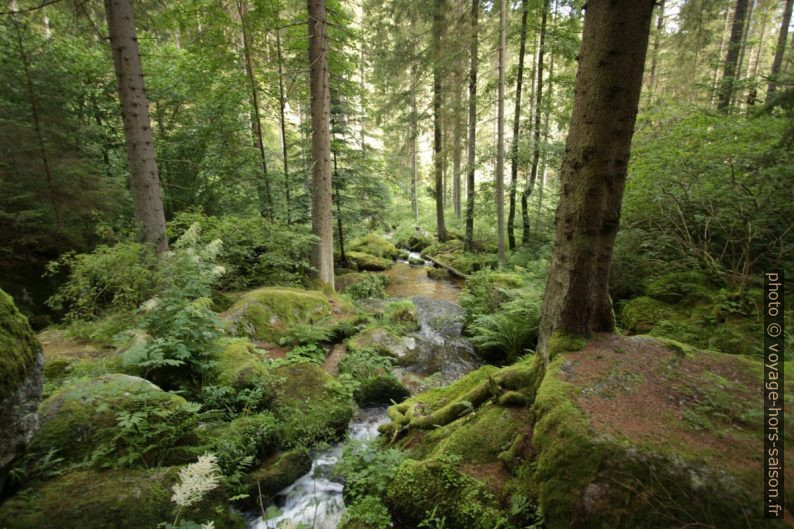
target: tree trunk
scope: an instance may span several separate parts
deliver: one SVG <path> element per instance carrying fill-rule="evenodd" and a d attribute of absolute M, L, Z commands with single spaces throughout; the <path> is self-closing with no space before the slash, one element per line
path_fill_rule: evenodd
<path fill-rule="evenodd" d="M 718 94 L 718 85 L 720 69 L 719 66 L 719 60 L 723 55 L 729 26 L 731 11 L 730 7 L 727 7 L 726 10 L 723 29 L 721 33 L 720 44 L 719 50 L 717 55 L 718 59 L 716 67 L 714 69 L 710 97 L 710 108 L 714 108 Z"/>
<path fill-rule="evenodd" d="M 312 262 L 317 278 L 327 286 L 333 288 L 334 284 L 332 203 L 332 186 L 330 166 L 330 103 L 329 78 L 327 56 L 326 0 L 307 0 L 309 49 L 311 109 L 312 133 L 312 232 L 317 237 L 312 250 Z"/>
<path fill-rule="evenodd" d="M 665 0 L 659 0 L 656 29 L 654 36 L 651 63 L 651 69 L 649 75 L 648 98 L 648 103 L 650 106 L 653 102 L 653 97 L 656 81 L 656 73 L 662 32 L 664 28 L 664 18 Z M 702 1 L 701 3 L 701 11 L 702 9 Z"/>
<path fill-rule="evenodd" d="M 787 0 L 785 5 L 783 17 L 777 45 L 770 74 L 766 98 L 767 103 L 771 100 L 777 89 L 779 82 L 779 77 L 782 63 L 786 46 L 788 30 L 791 21 L 792 13 L 792 8 L 794 0 Z"/>
<path fill-rule="evenodd" d="M 337 224 L 337 230 L 339 242 L 340 256 L 340 262 L 344 265 L 348 264 L 345 251 L 344 240 L 343 221 L 341 213 L 341 204 L 340 185 L 338 180 L 337 161 L 337 156 L 335 151 L 333 154 L 333 186 L 335 197 L 335 201 Z"/>
<path fill-rule="evenodd" d="M 533 127 L 533 154 L 531 167 L 529 181 L 522 194 L 521 202 L 522 208 L 522 220 L 523 224 L 522 241 L 526 245 L 529 241 L 530 223 L 528 205 L 529 199 L 533 191 L 537 177 L 538 167 L 540 156 L 540 119 L 542 99 L 543 75 L 543 66 L 546 28 L 547 24 L 547 15 L 549 8 L 549 0 L 544 0 L 542 7 L 541 26 L 539 40 L 539 44 L 537 66 L 537 87 L 535 93 L 535 109 Z"/>
<path fill-rule="evenodd" d="M 477 109 L 477 81 L 478 59 L 478 28 L 479 0 L 472 0 L 470 18 L 471 28 L 469 86 L 467 155 L 466 216 L 465 248 L 469 251 L 474 251 L 473 231 L 474 227 L 475 163 L 475 156 Z"/>
<path fill-rule="evenodd" d="M 12 14 L 12 20 L 16 36 L 18 50 L 23 67 L 25 77 L 28 102 L 30 107 L 33 126 L 36 137 L 47 186 L 47 195 L 53 210 L 57 228 L 63 227 L 60 205 L 57 200 L 54 185 L 54 181 L 43 136 L 38 108 L 38 101 L 34 89 L 30 69 L 30 59 L 25 50 L 21 31 L 16 13 Z M 16 4 L 12 4 L 12 11 L 16 11 Z M 103 154 L 107 154 L 103 146 Z"/>
<path fill-rule="evenodd" d="M 754 8 L 756 0 L 749 0 L 749 2 L 741 41 L 739 57 L 737 62 L 737 66 L 735 74 L 735 80 L 743 79 L 743 72 L 745 61 L 745 56 L 747 51 L 749 38 L 752 31 Z M 734 106 L 737 104 L 737 99 L 739 96 L 738 90 L 734 89 L 731 101 L 731 105 Z"/>
<path fill-rule="evenodd" d="M 586 11 L 570 129 L 561 171 L 561 196 L 556 219 L 556 231 L 551 267 L 544 298 L 539 335 L 538 351 L 546 364 L 555 352 L 552 336 L 569 334 L 587 337 L 594 332 L 614 330 L 614 319 L 608 289 L 609 268 L 619 221 L 622 197 L 641 87 L 654 0 L 614 0 L 610 2 L 590 2 Z"/>
<path fill-rule="evenodd" d="M 511 250 L 515 249 L 516 245 L 514 230 L 516 206 L 516 197 L 518 170 L 518 151 L 521 102 L 523 78 L 524 59 L 526 44 L 527 22 L 528 11 L 527 0 L 522 0 L 521 6 L 522 14 L 517 76 L 516 85 L 515 105 L 513 125 L 513 132 L 511 148 L 511 176 L 509 194 L 509 209 L 507 229 L 508 233 L 508 245 Z"/>
<path fill-rule="evenodd" d="M 249 83 L 249 87 L 251 94 L 251 102 L 254 119 L 253 124 L 253 131 L 255 139 L 255 144 L 259 152 L 265 196 L 265 206 L 264 215 L 271 219 L 273 218 L 273 203 L 269 179 L 262 129 L 262 124 L 259 107 L 259 99 L 257 85 L 254 74 L 253 63 L 250 50 L 250 42 L 245 18 L 247 10 L 247 5 L 241 0 L 237 0 L 237 8 L 240 21 L 243 40 L 243 49 L 246 73 Z"/>
<path fill-rule="evenodd" d="M 734 90 L 735 80 L 737 72 L 739 57 L 742 46 L 742 40 L 747 12 L 748 0 L 737 0 L 736 5 L 730 38 L 728 42 L 726 58 L 722 80 L 720 86 L 717 109 L 725 111 L 730 104 Z"/>
<path fill-rule="evenodd" d="M 548 101 L 544 115 L 543 138 L 544 145 L 548 145 L 550 116 L 552 111 L 554 98 L 554 60 L 555 56 L 550 52 L 549 57 L 548 89 L 545 97 Z M 545 176 L 547 163 L 548 149 L 544 149 L 541 160 L 538 178 L 538 185 L 536 219 L 536 232 L 538 231 L 537 226 L 541 219 L 543 198 L 545 182 Z M 558 0 L 555 0 L 554 7 L 551 20 L 553 24 L 558 12 Z"/>
<path fill-rule="evenodd" d="M 498 247 L 498 257 L 501 264 L 505 264 L 505 242 L 504 195 L 504 101 L 505 75 L 505 50 L 506 46 L 505 39 L 506 13 L 506 0 L 500 0 L 499 44 L 498 49 L 498 86 L 497 109 L 497 151 L 495 185 L 495 196 L 497 213 Z"/>
<path fill-rule="evenodd" d="M 284 181 L 286 223 L 288 227 L 291 223 L 291 207 L 290 203 L 291 199 L 289 175 L 288 142 L 286 134 L 286 128 L 285 109 L 287 100 L 285 90 L 283 68 L 283 58 L 281 46 L 281 42 L 280 29 L 276 28 L 276 34 L 277 54 L 279 85 L 280 130 L 281 134 Z"/>
<path fill-rule="evenodd" d="M 135 219 L 140 225 L 141 240 L 154 245 L 156 252 L 161 255 L 168 249 L 162 200 L 147 98 L 145 91 L 133 12 L 130 0 L 105 0 L 105 9 L 122 114 L 133 205 Z"/>
<path fill-rule="evenodd" d="M 442 242 L 446 242 L 446 231 L 444 217 L 444 183 L 443 178 L 444 162 L 442 152 L 443 147 L 441 126 L 442 98 L 442 50 L 443 14 L 444 0 L 435 0 L 432 29 L 433 37 L 433 98 L 434 120 L 434 161 L 437 232 L 438 239 Z"/>
<path fill-rule="evenodd" d="M 411 153 L 411 202 L 415 225 L 419 224 L 418 189 L 417 158 L 418 124 L 417 95 L 418 71 L 415 43 L 417 16 L 415 10 L 411 10 L 411 33 L 412 37 L 411 44 L 411 109 L 410 139 L 411 143 L 410 149 Z"/>
<path fill-rule="evenodd" d="M 461 116 L 462 97 L 461 96 L 461 85 L 462 77 L 458 70 L 455 77 L 454 96 L 453 132 L 454 136 L 453 149 L 453 171 L 452 196 L 454 216 L 458 219 L 461 217 L 461 174 L 462 142 L 463 128 Z"/>

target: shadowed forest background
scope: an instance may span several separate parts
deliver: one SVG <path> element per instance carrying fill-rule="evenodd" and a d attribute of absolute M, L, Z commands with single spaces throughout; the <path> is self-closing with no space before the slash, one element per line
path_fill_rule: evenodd
<path fill-rule="evenodd" d="M 785 520 L 763 520 L 761 499 L 763 364 L 763 271 L 792 269 L 794 240 L 794 53 L 789 39 L 793 0 L 621 0 L 612 4 L 571 0 L 173 0 L 7 1 L 0 9 L 0 373 L 0 446 L 0 528 L 137 527 L 375 528 L 786 527 L 794 520 L 787 494 Z"/>

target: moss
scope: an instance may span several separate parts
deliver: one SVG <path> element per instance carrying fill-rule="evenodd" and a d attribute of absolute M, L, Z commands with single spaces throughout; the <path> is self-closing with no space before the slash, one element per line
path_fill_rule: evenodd
<path fill-rule="evenodd" d="M 403 332 L 419 330 L 419 322 L 416 308 L 410 298 L 389 303 L 385 308 L 384 315 L 387 321 Z"/>
<path fill-rule="evenodd" d="M 268 412 L 255 414 L 238 417 L 229 422 L 223 422 L 204 424 L 196 429 L 198 440 L 196 444 L 195 453 L 204 453 L 209 452 L 218 455 L 221 467 L 225 469 L 229 467 L 234 469 L 243 458 L 250 457 L 253 462 L 258 462 L 276 452 L 282 441 L 281 428 L 274 416 Z"/>
<path fill-rule="evenodd" d="M 350 246 L 354 251 L 366 253 L 381 258 L 392 259 L 397 259 L 400 255 L 399 250 L 389 241 L 383 237 L 374 233 L 370 233 L 361 240 L 355 241 Z"/>
<path fill-rule="evenodd" d="M 310 471 L 312 466 L 312 459 L 307 449 L 295 449 L 275 456 L 262 464 L 259 468 L 248 474 L 246 479 L 249 485 L 249 497 L 256 499 L 261 495 L 265 499 L 272 497 Z"/>
<path fill-rule="evenodd" d="M 510 409 L 490 403 L 483 406 L 475 412 L 458 422 L 449 424 L 433 431 L 427 436 L 426 442 L 431 443 L 438 441 L 437 446 L 433 449 L 433 454 L 451 453 L 461 456 L 467 464 L 482 464 L 497 461 L 500 453 L 508 449 L 518 433 L 528 421 L 528 415 L 527 410 Z"/>
<path fill-rule="evenodd" d="M 559 354 L 565 352 L 572 352 L 582 350 L 587 344 L 587 340 L 585 337 L 565 331 L 557 330 L 552 335 L 548 341 L 547 347 L 548 357 L 553 358 Z"/>
<path fill-rule="evenodd" d="M 265 356 L 248 339 L 230 339 L 224 341 L 223 346 L 218 355 L 216 368 L 218 384 L 239 388 L 251 387 L 263 383 L 267 384 L 270 378 L 269 373 L 265 366 Z"/>
<path fill-rule="evenodd" d="M 633 333 L 646 333 L 652 329 L 655 323 L 661 320 L 668 319 L 675 316 L 673 308 L 667 304 L 647 296 L 642 296 L 631 300 L 622 307 L 620 314 L 622 326 L 627 330 Z"/>
<path fill-rule="evenodd" d="M 417 524 L 433 513 L 439 518 L 445 518 L 445 526 L 449 529 L 494 529 L 502 526 L 507 521 L 497 507 L 495 499 L 487 490 L 483 483 L 458 471 L 455 464 L 446 458 L 423 461 L 408 460 L 401 464 L 387 492 L 387 503 L 396 518 L 404 522 Z"/>
<path fill-rule="evenodd" d="M 653 298 L 673 304 L 685 301 L 690 304 L 694 303 L 698 301 L 710 300 L 711 294 L 708 282 L 708 278 L 702 273 L 695 271 L 681 271 L 665 274 L 649 283 L 646 288 L 647 295 Z"/>
<path fill-rule="evenodd" d="M 389 269 L 392 265 L 392 261 L 388 259 L 383 258 L 363 252 L 351 251 L 346 253 L 347 259 L 360 271 L 383 271 Z"/>
<path fill-rule="evenodd" d="M 445 269 L 441 268 L 428 267 L 426 271 L 428 278 L 439 280 L 448 279 L 451 277 L 449 272 Z"/>
<path fill-rule="evenodd" d="M 41 347 L 37 341 L 27 320 L 17 309 L 11 297 L 0 289 L 0 378 L 3 382 L 0 386 L 0 402 L 12 394 L 27 377 L 41 353 Z"/>
<path fill-rule="evenodd" d="M 363 381 L 354 393 L 354 397 L 359 406 L 364 407 L 398 403 L 406 399 L 411 393 L 392 374 L 371 377 Z"/>
<path fill-rule="evenodd" d="M 164 391 L 150 382 L 137 377 L 120 374 L 109 374 L 94 378 L 77 380 L 60 389 L 39 406 L 40 429 L 34 438 L 32 448 L 44 452 L 56 447 L 59 456 L 70 462 L 80 462 L 102 443 L 113 438 L 116 432 L 117 414 L 123 411 L 136 411 L 142 404 L 162 410 L 171 410 L 186 403 L 184 398 Z"/>
<path fill-rule="evenodd" d="M 244 294 L 229 310 L 230 330 L 238 336 L 246 336 L 266 341 L 273 341 L 286 335 L 294 324 L 313 324 L 331 316 L 331 307 L 328 297 L 320 291 L 309 291 L 295 288 L 265 287 Z"/>
<path fill-rule="evenodd" d="M 399 360 L 405 356 L 409 344 L 407 340 L 401 337 L 389 328 L 377 326 L 365 329 L 351 338 L 347 341 L 348 349 L 352 352 L 368 350 L 373 350 L 380 354 L 389 356 Z"/>
<path fill-rule="evenodd" d="M 158 527 L 160 523 L 173 521 L 176 507 L 171 501 L 171 487 L 177 480 L 178 468 L 171 467 L 146 470 L 124 470 L 101 472 L 75 472 L 53 479 L 8 500 L 0 508 L 0 526 L 9 529 L 114 529 L 122 527 Z M 245 528 L 245 524 L 241 517 L 230 513 L 224 492 L 217 488 L 200 503 L 185 510 L 181 518 L 202 522 L 213 521 L 217 529 Z"/>

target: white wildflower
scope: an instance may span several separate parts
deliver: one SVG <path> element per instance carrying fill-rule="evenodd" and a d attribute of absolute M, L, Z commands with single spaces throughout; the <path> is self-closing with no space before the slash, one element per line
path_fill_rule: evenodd
<path fill-rule="evenodd" d="M 146 344 L 151 340 L 151 336 L 143 330 L 135 328 L 127 332 L 131 338 L 133 346 L 134 345 Z"/>
<path fill-rule="evenodd" d="M 173 492 L 172 501 L 177 504 L 180 508 L 185 508 L 198 502 L 210 491 L 216 488 L 219 484 L 219 474 L 220 470 L 217 464 L 217 457 L 213 454 L 206 454 L 199 457 L 197 462 L 188 465 L 180 470 L 179 477 L 179 482 L 172 487 Z"/>
<path fill-rule="evenodd" d="M 140 310 L 145 313 L 148 313 L 156 309 L 159 305 L 160 301 L 158 297 L 154 297 L 144 302 L 140 307 Z"/>
<path fill-rule="evenodd" d="M 198 243 L 200 239 L 201 229 L 200 225 L 197 223 L 193 223 L 179 238 L 174 245 L 179 248 L 186 248 L 195 247 Z"/>
<path fill-rule="evenodd" d="M 204 523 L 201 525 L 201 529 L 215 529 L 214 522 L 215 521 L 207 521 L 209 522 Z"/>
<path fill-rule="evenodd" d="M 222 248 L 223 243 L 220 239 L 216 239 L 207 244 L 205 248 L 205 252 L 212 258 L 218 255 Z"/>
<path fill-rule="evenodd" d="M 215 265 L 212 269 L 211 273 L 213 277 L 218 277 L 222 275 L 226 272 L 226 268 L 224 266 L 220 265 Z"/>

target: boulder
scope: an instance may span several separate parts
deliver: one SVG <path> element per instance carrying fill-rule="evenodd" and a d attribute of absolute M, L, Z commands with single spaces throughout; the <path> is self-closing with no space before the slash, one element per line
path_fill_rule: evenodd
<path fill-rule="evenodd" d="M 327 296 L 321 292 L 282 287 L 264 287 L 249 292 L 243 295 L 225 314 L 229 322 L 229 329 L 234 335 L 245 336 L 265 341 L 276 341 L 287 334 L 294 324 L 315 324 L 331 316 L 332 308 Z"/>
<path fill-rule="evenodd" d="M 84 471 L 70 473 L 42 483 L 22 494 L 12 497 L 0 506 L 0 527 L 7 529 L 88 529 L 149 528 L 159 527 L 161 523 L 173 522 L 177 506 L 170 500 L 173 493 L 171 488 L 178 478 L 178 466 L 152 469 L 116 470 L 100 472 Z M 202 523 L 212 521 L 216 529 L 243 529 L 246 525 L 240 516 L 232 513 L 228 507 L 228 499 L 222 489 L 218 488 L 210 492 L 200 503 L 183 510 L 180 518 Z"/>
<path fill-rule="evenodd" d="M 359 351 L 367 349 L 371 349 L 378 353 L 388 356 L 394 359 L 399 363 L 413 361 L 412 353 L 416 346 L 416 339 L 411 336 L 401 337 L 391 330 L 385 327 L 372 327 L 362 331 L 348 340 L 348 347 L 350 351 Z"/>
<path fill-rule="evenodd" d="M 41 346 L 35 338 L 26 318 L 17 309 L 9 295 L 0 289 L 0 378 L 1 382 L 0 387 L 0 493 L 2 493 L 7 475 L 14 463 L 25 451 L 38 427 L 37 410 L 42 392 L 42 376 L 43 358 Z"/>
<path fill-rule="evenodd" d="M 371 254 L 355 251 L 346 252 L 347 259 L 360 271 L 381 271 L 388 270 L 392 265 L 392 260 L 383 258 Z"/>
<path fill-rule="evenodd" d="M 397 403 L 401 402 L 410 396 L 410 392 L 397 378 L 390 374 L 381 374 L 381 375 L 370 377 L 362 381 L 354 393 L 354 397 L 359 406 L 364 407 L 370 407 Z"/>
<path fill-rule="evenodd" d="M 258 499 L 260 492 L 264 501 L 274 496 L 280 491 L 289 486 L 312 469 L 312 458 L 306 449 L 300 448 L 275 455 L 263 463 L 255 470 L 249 473 L 247 477 L 250 498 Z"/>
<path fill-rule="evenodd" d="M 374 233 L 370 233 L 360 240 L 354 241 L 351 245 L 352 250 L 369 254 L 382 258 L 394 260 L 400 256 L 400 252 L 390 241 L 379 235 Z"/>

